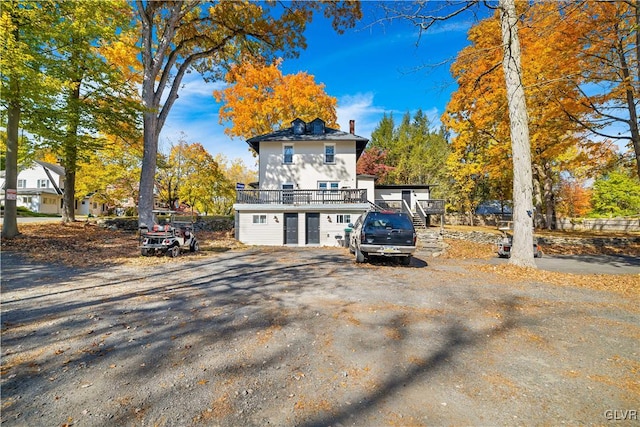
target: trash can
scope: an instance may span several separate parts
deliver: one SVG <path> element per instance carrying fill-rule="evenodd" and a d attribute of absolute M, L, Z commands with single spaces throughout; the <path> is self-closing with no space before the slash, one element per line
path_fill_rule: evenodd
<path fill-rule="evenodd" d="M 350 243 L 350 235 L 352 231 L 352 228 L 349 227 L 344 229 L 344 247 L 348 248 Z"/>

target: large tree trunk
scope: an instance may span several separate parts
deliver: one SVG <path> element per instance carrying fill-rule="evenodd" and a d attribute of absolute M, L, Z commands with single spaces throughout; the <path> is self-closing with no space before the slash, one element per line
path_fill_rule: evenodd
<path fill-rule="evenodd" d="M 512 145 L 513 173 L 513 191 L 514 207 L 513 211 L 514 227 L 513 242 L 510 263 L 518 266 L 535 268 L 533 248 L 532 197 L 532 170 L 527 108 L 521 76 L 520 48 L 518 34 L 518 22 L 514 0 L 499 0 L 501 19 L 502 39 L 504 52 L 503 65 L 505 77 L 509 110 L 510 130 Z"/>
<path fill-rule="evenodd" d="M 67 133 L 64 143 L 63 150 L 63 165 L 65 169 L 65 180 L 63 200 L 62 222 L 67 223 L 75 221 L 75 181 L 77 165 L 78 139 L 78 134 L 80 115 L 80 94 L 81 80 L 74 81 L 74 87 L 69 96 L 67 104 L 69 111 L 69 117 Z"/>
<path fill-rule="evenodd" d="M 153 215 L 155 178 L 156 170 L 158 139 L 157 130 L 157 118 L 154 112 L 146 110 L 143 117 L 144 135 L 144 151 L 141 172 L 138 207 L 139 221 L 139 226 L 146 226 L 150 228 L 154 221 Z M 153 92 L 149 95 L 153 97 Z M 143 92 L 143 100 L 145 95 Z"/>
<path fill-rule="evenodd" d="M 8 198 L 9 190 L 17 190 L 17 181 L 18 169 L 17 165 L 18 157 L 18 143 L 19 127 L 21 108 L 18 100 L 19 88 L 19 82 L 13 77 L 10 83 L 12 88 L 11 92 L 13 96 L 9 103 L 7 119 L 7 143 L 5 180 L 4 215 L 2 230 L 2 237 L 8 239 L 12 238 L 19 234 L 17 223 L 17 200 Z"/>

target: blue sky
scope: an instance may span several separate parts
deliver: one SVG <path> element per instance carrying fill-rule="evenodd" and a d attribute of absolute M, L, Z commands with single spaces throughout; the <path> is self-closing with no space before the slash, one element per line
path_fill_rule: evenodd
<path fill-rule="evenodd" d="M 374 23 L 384 15 L 377 2 L 363 2 L 363 19 L 353 28 L 340 35 L 334 32 L 329 21 L 318 15 L 306 30 L 307 49 L 301 52 L 299 58 L 285 60 L 282 66 L 283 74 L 292 74 L 303 71 L 314 76 L 316 83 L 323 83 L 327 94 L 337 98 L 338 122 L 342 130 L 348 131 L 349 120 L 356 120 L 356 134 L 368 139 L 385 113 L 394 115 L 397 123 L 406 112 L 413 113 L 422 108 L 436 126 L 452 92 L 457 88 L 448 70 L 458 51 L 468 44 L 466 35 L 476 18 L 470 13 L 431 29 L 420 37 L 417 28 L 405 21 Z M 160 149 L 165 151 L 183 137 L 188 143 L 199 142 L 213 155 L 222 153 L 230 160 L 241 157 L 248 167 L 254 167 L 255 161 L 245 141 L 238 138 L 232 139 L 225 135 L 223 125 L 219 125 L 218 112 L 220 105 L 215 102 L 212 92 L 223 87 L 221 83 L 204 83 L 197 73 L 186 74 L 179 96 L 171 111 L 160 136 Z"/>

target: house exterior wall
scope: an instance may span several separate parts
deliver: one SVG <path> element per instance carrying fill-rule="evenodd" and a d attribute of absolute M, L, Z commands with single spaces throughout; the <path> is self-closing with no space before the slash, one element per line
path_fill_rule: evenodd
<path fill-rule="evenodd" d="M 402 200 L 402 191 L 411 191 L 411 208 L 414 209 L 417 201 L 425 200 L 429 200 L 430 198 L 429 190 L 421 188 L 417 189 L 405 188 L 403 189 L 399 188 L 395 189 L 381 188 L 383 189 L 377 188 L 375 190 L 375 200 L 383 200 L 388 202 L 393 201 L 397 201 Z"/>
<path fill-rule="evenodd" d="M 294 141 L 290 142 L 276 141 L 263 141 L 260 146 L 259 179 L 261 189 L 268 189 L 277 190 L 282 189 L 282 184 L 294 184 L 294 188 L 301 189 L 318 189 L 318 182 L 338 182 L 338 188 L 357 188 L 355 175 L 356 165 L 355 141 Z M 335 162 L 330 164 L 324 164 L 324 148 L 326 144 L 335 144 Z M 284 164 L 283 145 L 289 144 L 294 145 L 293 164 Z"/>
<path fill-rule="evenodd" d="M 58 194 L 55 187 L 64 189 L 64 177 L 49 169 L 50 178 L 42 165 L 34 162 L 34 165 L 26 169 L 20 170 L 18 174 L 16 207 L 24 207 L 34 212 L 50 214 L 61 214 L 62 210 L 62 195 Z M 1 195 L 4 202 L 4 188 Z M 4 185 L 4 177 L 2 181 Z"/>
<path fill-rule="evenodd" d="M 358 176 L 357 181 L 357 187 L 355 188 L 362 189 L 367 189 L 367 200 L 374 203 L 375 197 L 375 178 L 368 176 Z"/>
<path fill-rule="evenodd" d="M 53 189 L 55 188 L 53 184 L 42 166 L 37 164 L 34 166 L 20 171 L 17 177 L 19 181 L 24 179 L 25 184 L 22 188 L 34 189 L 39 188 L 48 188 Z M 50 170 L 51 175 L 54 180 L 56 186 L 60 188 L 64 188 L 64 178 L 51 171 Z M 42 187 L 38 185 L 39 180 L 44 180 L 48 181 L 48 187 Z M 18 193 L 20 193 L 20 188 L 18 188 Z"/>
<path fill-rule="evenodd" d="M 36 212 L 50 214 L 61 214 L 62 212 L 61 206 L 62 200 L 62 196 L 55 194 L 44 193 L 37 196 L 33 196 L 39 198 L 39 204 L 37 210 L 33 210 Z"/>
<path fill-rule="evenodd" d="M 318 213 L 320 221 L 319 226 L 319 246 L 332 246 L 337 247 L 342 245 L 342 240 L 349 223 L 355 222 L 358 217 L 367 210 L 368 205 L 360 204 L 361 205 L 344 206 L 334 209 L 318 206 L 310 206 L 303 208 L 284 210 L 280 207 L 274 206 L 258 206 L 253 210 L 243 209 L 236 211 L 236 238 L 242 243 L 254 245 L 279 246 L 284 245 L 284 213 L 294 213 L 298 214 L 297 223 L 297 246 L 307 246 L 306 240 L 307 236 L 306 223 L 306 213 Z M 254 216 L 263 216 L 266 223 L 254 223 Z"/>

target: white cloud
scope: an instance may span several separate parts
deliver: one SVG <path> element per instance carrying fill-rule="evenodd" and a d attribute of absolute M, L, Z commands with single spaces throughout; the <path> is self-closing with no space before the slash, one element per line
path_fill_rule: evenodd
<path fill-rule="evenodd" d="M 338 101 L 337 111 L 338 123 L 342 131 L 349 131 L 349 120 L 355 120 L 356 126 L 355 133 L 360 136 L 370 139 L 371 132 L 375 129 L 386 110 L 384 108 L 374 105 L 374 95 L 371 91 L 366 93 L 358 93 L 351 95 L 343 95 Z"/>
<path fill-rule="evenodd" d="M 374 104 L 374 94 L 370 92 L 342 96 L 338 101 L 337 113 L 339 126 L 342 131 L 349 131 L 349 121 L 353 119 L 356 123 L 355 133 L 360 136 L 370 139 L 372 133 L 379 124 L 385 114 L 393 114 L 397 126 L 406 112 L 378 106 Z M 422 111 L 429 119 L 433 129 L 438 129 L 441 125 L 440 117 L 441 112 L 435 107 Z M 412 117 L 418 110 L 409 111 Z"/>

